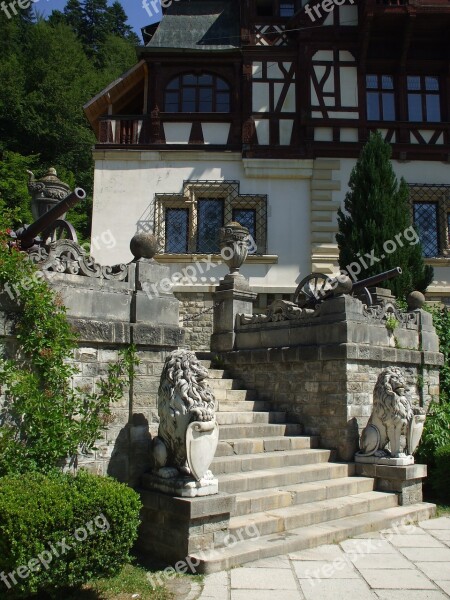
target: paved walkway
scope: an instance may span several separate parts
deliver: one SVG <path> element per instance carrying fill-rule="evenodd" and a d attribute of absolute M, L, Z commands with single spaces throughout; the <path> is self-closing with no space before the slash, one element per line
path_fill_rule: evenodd
<path fill-rule="evenodd" d="M 327 545 L 274 558 L 260 560 L 232 570 L 207 576 L 200 600 L 400 600 L 450 600 L 450 517 L 443 517 L 411 525 L 367 534 L 333 545 Z"/>

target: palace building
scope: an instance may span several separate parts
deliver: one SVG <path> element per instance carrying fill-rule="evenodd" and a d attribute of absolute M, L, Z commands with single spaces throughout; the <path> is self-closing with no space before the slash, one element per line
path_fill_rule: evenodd
<path fill-rule="evenodd" d="M 167 9 L 161 22 L 142 29 L 144 45 L 138 49 L 139 62 L 85 105 L 85 112 L 96 134 L 93 239 L 110 230 L 117 243 L 114 248 L 95 250 L 95 258 L 106 265 L 132 260 L 128 242 L 136 232 L 154 232 L 161 242 L 157 261 L 170 265 L 173 273 L 190 275 L 182 280 L 177 274 L 174 291 L 180 300 L 189 342 L 194 348 L 209 348 L 212 292 L 227 269 L 218 262 L 217 230 L 233 219 L 248 227 L 256 243 L 242 271 L 249 278 L 261 309 L 276 298 L 290 298 L 299 281 L 313 271 L 329 274 L 336 271 L 338 254 L 336 242 L 337 210 L 344 200 L 352 167 L 371 131 L 380 130 L 393 149 L 393 165 L 398 177 L 403 176 L 411 188 L 411 216 L 420 234 L 427 262 L 434 267 L 435 279 L 428 291 L 429 298 L 450 302 L 450 2 L 446 0 L 320 0 L 306 1 L 258 0 L 178 0 Z"/>

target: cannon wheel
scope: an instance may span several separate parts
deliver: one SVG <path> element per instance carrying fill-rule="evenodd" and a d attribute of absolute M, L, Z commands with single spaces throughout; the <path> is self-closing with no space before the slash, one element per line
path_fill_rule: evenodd
<path fill-rule="evenodd" d="M 326 284 L 329 282 L 329 277 L 323 273 L 313 272 L 302 280 L 299 284 L 295 292 L 293 301 L 301 307 L 304 308 L 314 308 L 317 303 L 324 299 L 326 295 L 324 292 Z"/>
<path fill-rule="evenodd" d="M 364 305 L 370 306 L 374 303 L 373 302 L 372 296 L 368 288 L 364 286 L 359 292 L 354 294 L 358 299 L 362 301 Z"/>
<path fill-rule="evenodd" d="M 77 243 L 78 241 L 76 232 L 72 224 L 67 221 L 63 220 L 58 220 L 53 223 L 46 229 L 42 233 L 41 237 L 44 243 L 50 243 L 65 239 L 73 241 Z"/>

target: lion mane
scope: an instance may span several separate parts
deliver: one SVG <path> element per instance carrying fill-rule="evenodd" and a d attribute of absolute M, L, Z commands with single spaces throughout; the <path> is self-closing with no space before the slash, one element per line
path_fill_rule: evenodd
<path fill-rule="evenodd" d="M 402 433 L 408 434 L 412 422 L 414 418 L 414 412 L 405 379 L 401 369 L 397 367 L 388 367 L 378 376 L 373 395 L 373 410 L 368 423 L 361 435 L 360 443 L 361 455 L 366 456 L 380 456 L 389 454 L 384 448 L 390 443 L 390 456 L 395 457 L 404 456 L 400 446 Z"/>
<path fill-rule="evenodd" d="M 161 463 L 174 466 L 184 472 L 188 472 L 185 440 L 187 428 L 192 421 L 212 421 L 215 417 L 215 400 L 214 395 L 207 383 L 208 371 L 200 362 L 195 353 L 185 350 L 176 350 L 167 357 L 162 373 L 158 393 L 158 413 L 160 421 L 158 433 L 158 437 L 164 444 L 167 454 L 157 460 L 158 466 L 165 466 Z"/>

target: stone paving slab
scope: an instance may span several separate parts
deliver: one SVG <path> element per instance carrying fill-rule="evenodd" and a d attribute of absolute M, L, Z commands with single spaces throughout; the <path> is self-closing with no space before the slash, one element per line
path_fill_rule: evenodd
<path fill-rule="evenodd" d="M 361 569 L 360 573 L 372 589 L 402 589 L 406 590 L 431 589 L 436 589 L 436 586 L 424 575 L 416 570 L 404 569 L 400 569 L 393 571 L 388 570 L 366 569 Z"/>
<path fill-rule="evenodd" d="M 430 590 L 414 590 L 414 596 L 412 599 L 412 594 L 410 590 L 376 590 L 375 592 L 379 600 L 448 600 L 448 596 L 440 591 Z"/>
<path fill-rule="evenodd" d="M 288 572 L 284 569 L 278 569 L 254 568 L 243 567 L 231 570 L 231 589 L 273 590 L 297 590 L 297 584 L 292 572 Z"/>
<path fill-rule="evenodd" d="M 420 522 L 419 525 L 420 528 L 426 530 L 436 530 L 441 529 L 446 530 L 450 530 L 450 518 L 446 517 L 440 517 L 438 518 L 432 519 L 425 521 Z"/>
<path fill-rule="evenodd" d="M 431 579 L 438 580 L 446 580 L 450 581 L 450 562 L 418 562 L 415 563 L 420 570 Z"/>
<path fill-rule="evenodd" d="M 207 576 L 200 600 L 341 600 L 345 598 L 354 598 L 358 600 L 450 600 L 450 516 L 421 522 L 418 526 L 408 525 L 403 528 L 381 532 L 371 532 L 337 544 L 328 544 L 316 548 L 293 552 L 277 557 L 257 560 L 242 567 Z"/>

